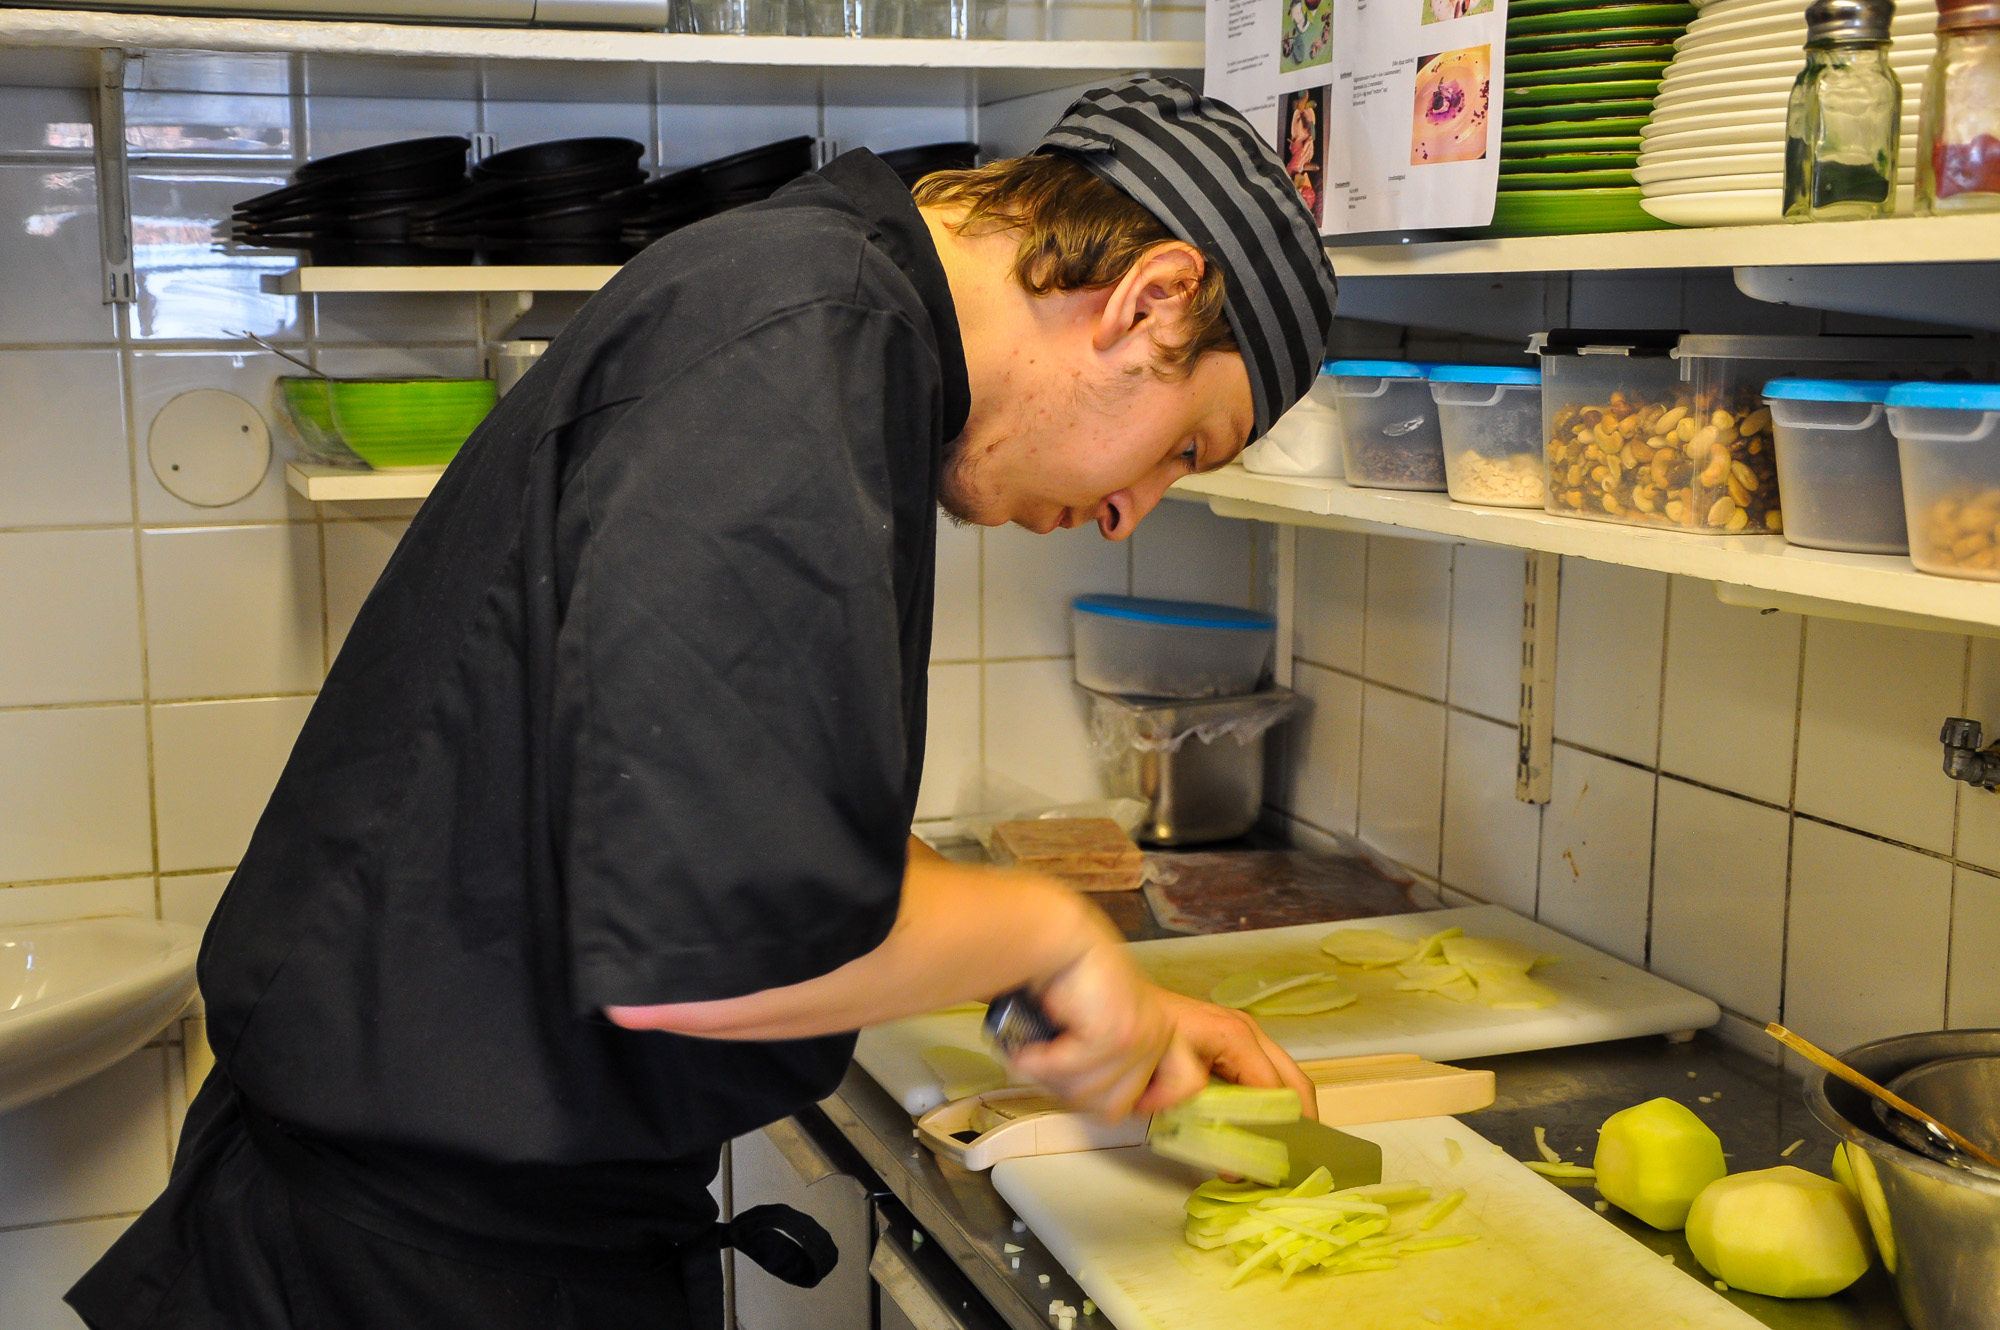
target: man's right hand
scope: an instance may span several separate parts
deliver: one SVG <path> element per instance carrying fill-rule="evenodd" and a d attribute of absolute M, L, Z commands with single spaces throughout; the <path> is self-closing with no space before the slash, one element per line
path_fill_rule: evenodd
<path fill-rule="evenodd" d="M 1049 1043 L 1025 1047 L 1012 1059 L 1019 1072 L 1044 1084 L 1066 1102 L 1109 1119 L 1159 1111 L 1194 1095 L 1215 1075 L 1235 1083 L 1264 1087 L 1287 1085 L 1299 1093 L 1306 1116 L 1315 1114 L 1315 1091 L 1304 1074 L 1247 1014 L 1168 992 L 1151 983 L 1138 970 L 1107 923 L 1099 940 L 1052 978 L 1037 995 L 1061 1033 Z"/>

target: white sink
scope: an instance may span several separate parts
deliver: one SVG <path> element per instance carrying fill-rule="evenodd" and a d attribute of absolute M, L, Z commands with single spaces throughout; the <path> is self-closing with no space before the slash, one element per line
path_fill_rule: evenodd
<path fill-rule="evenodd" d="M 53 1094 L 108 1067 L 141 1047 L 179 1014 L 195 992 L 195 964 L 201 933 L 192 927 L 139 919 L 110 918 L 0 929 L 0 1113 Z"/>

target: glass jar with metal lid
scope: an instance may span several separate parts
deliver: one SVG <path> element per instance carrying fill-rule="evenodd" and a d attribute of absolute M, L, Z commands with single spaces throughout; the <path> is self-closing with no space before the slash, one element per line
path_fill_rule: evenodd
<path fill-rule="evenodd" d="M 1807 11 L 1806 62 L 1791 91 L 1787 121 L 1784 215 L 1788 220 L 1843 220 L 1891 215 L 1895 208 L 1902 88 L 1887 59 L 1895 0 L 1816 0 Z"/>
<path fill-rule="evenodd" d="M 1922 105 L 1917 190 L 1917 209 L 1924 214 L 2000 210 L 2000 0 L 1938 0 L 1937 50 L 1926 80 Z"/>

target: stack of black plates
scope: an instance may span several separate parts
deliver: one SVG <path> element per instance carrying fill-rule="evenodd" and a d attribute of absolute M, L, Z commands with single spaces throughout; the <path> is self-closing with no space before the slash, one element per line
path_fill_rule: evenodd
<path fill-rule="evenodd" d="M 1551 234 L 1647 229 L 1659 225 L 1639 207 L 1640 192 L 1632 177 L 1643 129 L 1675 42 L 1698 12 L 1692 4 L 1634 2 L 1627 0 L 1510 0 L 1505 51 L 1506 68 L 1499 192 L 1490 235 Z"/>
<path fill-rule="evenodd" d="M 675 172 L 624 192 L 617 201 L 626 211 L 622 232 L 623 242 L 633 250 L 644 248 L 658 238 L 704 217 L 767 198 L 784 185 L 813 169 L 813 137 L 798 136 L 720 158 L 699 166 Z"/>
<path fill-rule="evenodd" d="M 629 256 L 619 237 L 626 213 L 614 196 L 644 180 L 645 172 L 638 164 L 646 149 L 637 141 L 613 137 L 589 137 L 553 141 L 504 151 L 485 158 L 473 167 L 471 187 L 456 198 L 414 217 L 412 237 L 436 250 L 476 253 L 483 261 L 501 263 L 619 263 Z"/>
<path fill-rule="evenodd" d="M 240 242 L 260 247 L 307 250 L 318 263 L 373 264 L 437 263 L 441 257 L 428 251 L 412 236 L 412 221 L 418 214 L 448 205 L 467 190 L 466 156 L 470 143 L 463 137 L 443 136 L 379 145 L 323 158 L 300 167 L 290 185 L 239 204 L 234 213 L 234 234 Z"/>

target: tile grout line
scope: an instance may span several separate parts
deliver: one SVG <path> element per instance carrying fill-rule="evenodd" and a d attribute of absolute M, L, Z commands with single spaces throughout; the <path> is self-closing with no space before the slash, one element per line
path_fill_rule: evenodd
<path fill-rule="evenodd" d="M 1798 657 L 1795 675 L 1793 733 L 1788 791 L 1786 853 L 1780 940 L 1779 969 L 1778 1020 L 1785 1020 L 1789 978 L 1789 939 L 1799 814 L 1797 808 L 1798 765 L 1802 743 L 1804 683 L 1811 622 L 1810 616 L 1802 616 L 1800 626 Z"/>
<path fill-rule="evenodd" d="M 1952 1028 L 1952 984 L 1956 926 L 1958 876 L 1955 867 L 1958 859 L 1965 804 L 1966 786 L 1961 782 L 1954 782 L 1954 789 L 1951 845 L 1954 868 L 1949 889 L 1945 951 L 1943 1026 L 1947 1029 Z M 1969 635 L 1964 638 L 1958 715 L 1963 716 L 1970 710 L 1973 639 Z"/>

